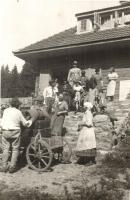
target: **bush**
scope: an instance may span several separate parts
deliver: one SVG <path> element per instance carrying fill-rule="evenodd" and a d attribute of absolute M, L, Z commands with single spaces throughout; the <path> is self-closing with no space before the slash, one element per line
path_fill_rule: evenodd
<path fill-rule="evenodd" d="M 107 154 L 106 155 L 102 161 L 102 164 L 107 165 L 108 167 L 112 166 L 110 167 L 125 168 L 130 167 L 130 160 L 128 159 L 126 154 L 118 151 L 114 151 L 116 152 L 112 152 Z"/>
<path fill-rule="evenodd" d="M 69 193 L 66 187 L 65 188 L 65 192 L 66 200 L 99 200 L 122 200 L 124 195 L 123 191 L 119 190 L 115 181 L 113 180 L 115 179 L 107 180 L 103 178 L 102 178 L 97 186 L 96 184 L 93 185 L 88 187 L 87 185 L 83 185 L 79 187 L 73 187 L 74 193 L 73 195 L 69 194 Z"/>

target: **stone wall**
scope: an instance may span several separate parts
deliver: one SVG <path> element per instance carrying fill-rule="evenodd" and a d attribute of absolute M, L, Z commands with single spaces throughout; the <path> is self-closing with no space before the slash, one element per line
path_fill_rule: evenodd
<path fill-rule="evenodd" d="M 111 131 L 111 124 L 109 119 L 108 116 L 104 115 L 98 115 L 94 117 L 95 131 L 97 143 L 97 149 L 100 150 L 110 150 L 111 144 L 111 136 L 112 138 Z M 67 129 L 66 137 L 68 141 L 71 145 L 74 151 L 75 151 L 76 146 L 78 138 L 78 136 L 80 132 L 78 130 L 78 125 L 81 121 L 82 119 L 83 113 L 78 113 L 76 116 L 75 114 L 70 112 L 68 116 L 66 116 L 64 125 Z"/>
<path fill-rule="evenodd" d="M 22 105 L 27 106 L 31 106 L 32 104 L 32 97 L 22 97 L 18 99 L 21 101 Z M 8 104 L 6 105 L 10 104 L 10 102 L 12 98 L 0 98 L 0 103 L 1 105 L 4 104 Z"/>

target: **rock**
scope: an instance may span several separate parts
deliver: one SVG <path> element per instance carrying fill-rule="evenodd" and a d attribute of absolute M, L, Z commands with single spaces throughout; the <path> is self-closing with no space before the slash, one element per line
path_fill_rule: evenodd
<path fill-rule="evenodd" d="M 130 137 L 128 134 L 124 139 L 119 141 L 118 146 L 117 144 L 116 149 L 120 151 L 121 152 L 127 153 L 126 154 L 130 159 Z"/>
<path fill-rule="evenodd" d="M 96 115 L 93 120 L 94 120 L 94 123 L 98 123 L 105 122 L 109 120 L 109 117 L 107 115 L 103 115 L 99 114 L 101 115 Z"/>
<path fill-rule="evenodd" d="M 110 129 L 110 121 L 108 116 L 106 115 L 96 115 L 94 118 L 94 124 L 96 128 L 96 132 L 98 133 L 102 132 L 103 133 L 105 131 L 109 131 Z"/>

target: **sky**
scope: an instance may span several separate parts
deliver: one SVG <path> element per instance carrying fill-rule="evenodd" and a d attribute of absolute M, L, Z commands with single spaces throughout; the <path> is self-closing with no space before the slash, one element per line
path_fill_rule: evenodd
<path fill-rule="evenodd" d="M 76 25 L 76 20 L 75 13 L 85 12 L 90 10 L 97 9 L 117 5 L 119 4 L 119 0 L 0 0 L 0 67 L 8 64 L 10 69 L 12 69 L 14 65 L 17 65 L 19 71 L 21 70 L 24 63 L 21 59 L 15 57 L 12 52 L 48 37 L 54 34 L 74 26 Z"/>

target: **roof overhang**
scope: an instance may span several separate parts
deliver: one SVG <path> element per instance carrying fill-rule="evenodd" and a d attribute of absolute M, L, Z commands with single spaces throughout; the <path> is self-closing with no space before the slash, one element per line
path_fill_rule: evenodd
<path fill-rule="evenodd" d="M 125 38 L 119 39 L 114 40 L 100 41 L 92 43 L 83 43 L 68 45 L 64 46 L 60 46 L 51 48 L 44 49 L 40 49 L 28 51 L 17 52 L 13 52 L 16 57 L 17 55 L 17 57 L 33 64 L 37 61 L 36 60 L 49 58 L 63 56 L 65 55 L 68 56 L 75 54 L 87 52 L 89 52 L 101 50 L 108 50 L 112 48 L 123 48 L 130 47 L 130 37 Z"/>
<path fill-rule="evenodd" d="M 127 2 L 127 4 L 124 4 L 112 7 L 109 7 L 101 9 L 89 11 L 87 12 L 77 13 L 75 16 L 78 18 L 86 16 L 91 16 L 96 12 L 98 12 L 100 14 L 110 13 L 118 10 L 119 11 L 127 9 L 130 9 L 130 2 Z"/>

